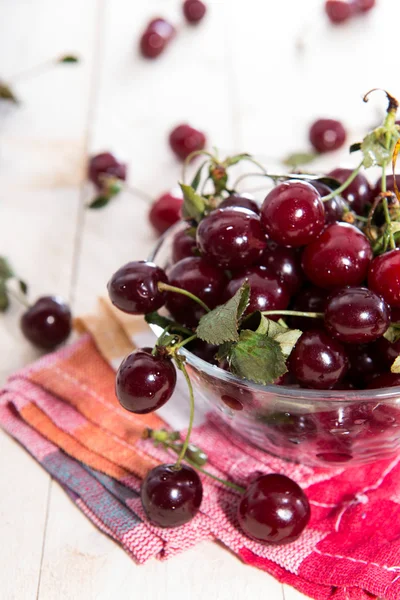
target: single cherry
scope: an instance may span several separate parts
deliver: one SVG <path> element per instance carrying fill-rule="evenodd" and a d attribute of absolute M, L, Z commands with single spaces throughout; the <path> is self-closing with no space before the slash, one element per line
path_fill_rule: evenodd
<path fill-rule="evenodd" d="M 390 323 L 390 309 L 382 298 L 369 289 L 360 287 L 348 287 L 331 295 L 325 309 L 325 327 L 332 336 L 342 342 L 353 344 L 367 343 L 376 340 L 384 334 Z"/>
<path fill-rule="evenodd" d="M 195 256 L 197 251 L 197 247 L 195 237 L 195 231 L 193 236 L 191 234 L 192 228 L 189 227 L 185 229 L 178 232 L 174 237 L 172 243 L 172 259 L 173 263 L 179 262 L 182 259 Z"/>
<path fill-rule="evenodd" d="M 342 220 L 343 214 L 346 206 L 344 200 L 339 196 L 334 196 L 336 197 L 329 199 L 331 200 L 324 201 L 325 217 L 325 224 L 330 224 Z M 326 196 L 330 194 L 332 190 L 328 186 L 321 182 L 317 181 L 310 181 L 311 185 L 316 188 L 319 193 L 321 197 Z"/>
<path fill-rule="evenodd" d="M 200 0 L 185 0 L 183 4 L 183 12 L 186 19 L 190 24 L 196 24 L 200 22 L 204 17 L 206 13 L 207 8 L 205 4 Z"/>
<path fill-rule="evenodd" d="M 108 152 L 104 152 L 91 157 L 88 166 L 88 177 L 97 187 L 102 188 L 102 177 L 113 177 L 125 181 L 127 176 L 127 165 L 118 161 L 114 155 Z"/>
<path fill-rule="evenodd" d="M 303 386 L 318 389 L 330 389 L 344 377 L 348 368 L 348 360 L 344 349 L 340 343 L 332 338 L 323 331 L 316 330 L 303 333 L 297 342 L 289 358 L 289 370 Z"/>
<path fill-rule="evenodd" d="M 140 40 L 140 51 L 144 57 L 152 59 L 157 58 L 164 50 L 171 39 L 175 36 L 176 32 L 175 28 L 168 22 L 164 19 L 160 18 L 156 18 L 149 23 Z"/>
<path fill-rule="evenodd" d="M 313 123 L 310 129 L 309 136 L 310 142 L 317 152 L 322 153 L 336 150 L 343 146 L 346 140 L 346 130 L 340 121 L 332 119 L 319 119 Z"/>
<path fill-rule="evenodd" d="M 22 316 L 20 324 L 23 335 L 33 344 L 38 347 L 49 350 L 58 346 L 64 342 L 69 336 L 71 332 L 71 313 L 69 307 L 60 297 L 54 296 L 45 296 L 40 298 L 31 306 L 26 311 Z"/>
<path fill-rule="evenodd" d="M 354 212 L 360 215 L 363 215 L 367 204 L 371 202 L 373 195 L 370 184 L 367 179 L 362 173 L 358 173 L 354 180 L 352 182 L 341 194 L 343 198 Z M 348 179 L 352 172 L 352 169 L 341 168 L 337 168 L 328 173 L 328 176 L 335 179 L 342 184 Z"/>
<path fill-rule="evenodd" d="M 349 360 L 349 370 L 345 378 L 358 388 L 364 388 L 370 379 L 381 372 L 381 366 L 376 356 L 376 349 L 374 348 L 374 344 L 363 344 L 355 345 L 349 345 L 346 349 Z"/>
<path fill-rule="evenodd" d="M 291 543 L 297 539 L 308 524 L 310 517 L 310 507 L 307 497 L 303 491 L 295 482 L 284 475 L 278 474 L 261 475 L 248 486 L 239 504 L 238 511 L 238 518 L 240 526 L 247 536 L 258 541 L 273 544 Z"/>
<path fill-rule="evenodd" d="M 125 265 L 115 272 L 108 284 L 108 290 L 109 296 L 113 304 L 122 311 L 132 314 L 146 314 L 157 310 L 163 306 L 166 298 L 166 293 L 158 290 L 158 282 L 167 283 L 168 280 L 165 272 L 154 264 L 144 261 L 133 261 Z"/>
<path fill-rule="evenodd" d="M 204 149 L 206 142 L 206 136 L 200 131 L 186 124 L 182 124 L 173 129 L 169 137 L 169 142 L 171 148 L 178 158 L 185 160 L 192 152 Z"/>
<path fill-rule="evenodd" d="M 181 216 L 181 210 L 183 203 L 183 197 L 175 195 L 171 193 L 166 193 L 159 197 L 153 204 L 149 213 L 149 218 L 150 222 L 154 228 L 159 234 L 163 234 L 167 229 L 180 220 Z"/>
<path fill-rule="evenodd" d="M 304 279 L 304 275 L 301 266 L 301 262 L 300 255 L 296 249 L 279 246 L 274 242 L 268 241 L 265 249 L 258 263 L 266 267 L 269 271 L 277 276 L 288 291 L 292 294 L 296 293 L 300 288 Z"/>
<path fill-rule="evenodd" d="M 253 266 L 238 272 L 234 273 L 226 288 L 225 295 L 225 301 L 233 296 L 245 281 L 248 281 L 250 288 L 250 303 L 245 313 L 248 314 L 257 311 L 278 310 L 287 308 L 290 298 L 289 291 L 275 273 L 271 273 L 265 266 Z M 275 319 L 279 319 L 278 315 Z"/>
<path fill-rule="evenodd" d="M 175 527 L 183 525 L 191 520 L 197 513 L 201 504 L 203 492 L 201 481 L 196 471 L 187 465 L 182 465 L 178 468 L 174 465 L 167 465 L 163 464 L 156 467 L 150 471 L 142 482 L 141 491 L 141 500 L 143 508 L 149 520 L 155 525 L 161 527 Z"/>
<path fill-rule="evenodd" d="M 219 204 L 219 208 L 238 207 L 245 208 L 253 212 L 258 215 L 260 212 L 260 208 L 256 201 L 250 197 L 238 195 L 231 195 L 225 199 Z"/>
<path fill-rule="evenodd" d="M 392 175 L 387 175 L 386 178 L 386 190 L 389 191 L 395 192 L 394 183 L 394 176 Z M 374 189 L 374 196 L 375 196 L 379 195 L 382 191 L 382 180 L 380 177 L 376 182 Z M 396 177 L 396 182 L 398 185 L 399 188 L 400 186 L 400 176 L 398 173 Z"/>
<path fill-rule="evenodd" d="M 260 257 L 262 252 L 266 246 L 266 238 L 261 226 L 259 217 L 251 211 L 238 207 L 216 209 L 200 222 L 197 231 L 197 244 L 201 252 L 210 263 L 228 269 L 240 269 L 254 264 Z"/>
<path fill-rule="evenodd" d="M 352 4 L 349 0 L 326 0 L 325 5 L 325 11 L 328 17 L 332 23 L 337 24 L 343 23 L 347 21 L 352 15 L 354 10 Z"/>
<path fill-rule="evenodd" d="M 385 253 L 375 258 L 371 263 L 368 276 L 368 286 L 379 295 L 383 297 L 386 302 L 394 307 L 400 307 L 400 249 L 396 249 Z"/>
<path fill-rule="evenodd" d="M 126 410 L 138 414 L 144 414 L 155 411 L 165 404 L 173 394 L 176 383 L 176 370 L 170 358 L 153 355 L 151 348 L 143 348 L 128 355 L 121 364 L 118 370 L 116 378 L 116 394 L 120 403 Z"/>
<path fill-rule="evenodd" d="M 369 265 L 373 257 L 371 246 L 366 236 L 355 226 L 344 223 L 335 223 L 328 226 L 315 241 L 311 242 L 304 250 L 302 258 L 302 267 L 309 280 L 317 286 L 329 289 L 350 285 L 355 286 L 360 285 L 366 278 Z"/>
<path fill-rule="evenodd" d="M 295 247 L 303 246 L 314 240 L 324 227 L 325 219 L 324 207 L 318 192 L 313 186 L 306 182 L 294 180 L 282 183 L 275 187 L 266 197 L 261 209 L 261 221 L 270 239 L 281 245 Z"/>

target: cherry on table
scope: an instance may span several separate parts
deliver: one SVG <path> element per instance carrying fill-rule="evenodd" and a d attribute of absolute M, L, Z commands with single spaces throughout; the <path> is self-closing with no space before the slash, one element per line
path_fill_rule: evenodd
<path fill-rule="evenodd" d="M 114 273 L 108 284 L 108 292 L 112 303 L 122 311 L 131 314 L 146 314 L 157 310 L 163 306 L 166 298 L 166 294 L 158 289 L 158 283 L 168 283 L 167 277 L 164 271 L 159 267 L 152 263 L 145 261 L 133 261 L 123 266 Z"/>
<path fill-rule="evenodd" d="M 304 279 L 304 275 L 301 266 L 301 259 L 297 250 L 278 245 L 274 242 L 268 240 L 267 245 L 258 263 L 258 264 L 266 267 L 269 271 L 277 276 L 285 287 L 291 294 L 295 294 L 300 288 Z"/>
<path fill-rule="evenodd" d="M 314 122 L 310 129 L 309 136 L 310 142 L 317 152 L 322 153 L 336 150 L 343 146 L 346 140 L 346 130 L 340 121 L 333 119 L 319 119 Z"/>
<path fill-rule="evenodd" d="M 278 474 L 261 475 L 248 486 L 239 504 L 238 511 L 238 518 L 240 526 L 246 535 L 257 541 L 272 544 L 284 544 L 293 542 L 299 537 L 309 522 L 310 516 L 310 507 L 307 497 L 302 489 L 292 480 L 284 475 Z"/>
<path fill-rule="evenodd" d="M 353 3 L 349 0 L 326 0 L 325 5 L 325 11 L 328 17 L 332 23 L 337 24 L 344 23 L 353 15 L 354 11 Z"/>
<path fill-rule="evenodd" d="M 178 232 L 174 237 L 172 243 L 172 260 L 174 264 L 185 258 L 196 256 L 195 255 L 197 251 L 197 246 L 195 238 L 190 232 L 191 228 L 187 226 L 187 228 Z"/>
<path fill-rule="evenodd" d="M 189 24 L 196 24 L 200 22 L 204 17 L 206 13 L 207 9 L 206 5 L 200 0 L 185 0 L 182 7 L 184 15 Z"/>
<path fill-rule="evenodd" d="M 175 195 L 171 193 L 165 193 L 157 199 L 153 203 L 149 213 L 149 219 L 151 224 L 158 233 L 162 234 L 173 225 L 181 219 L 181 210 L 183 203 L 183 197 Z"/>
<path fill-rule="evenodd" d="M 159 465 L 150 471 L 142 482 L 141 489 L 141 500 L 144 511 L 152 524 L 161 527 L 175 527 L 183 525 L 191 520 L 197 513 L 200 507 L 203 494 L 202 483 L 196 471 L 187 465 L 182 465 L 178 468 L 174 465 Z"/>
<path fill-rule="evenodd" d="M 125 181 L 127 176 L 127 165 L 121 162 L 112 154 L 108 152 L 104 152 L 96 155 L 90 158 L 88 166 L 88 177 L 90 181 L 100 188 L 102 187 L 102 177 L 107 176 L 113 177 Z"/>
<path fill-rule="evenodd" d="M 371 263 L 368 275 L 368 286 L 379 295 L 383 297 L 388 304 L 394 307 L 400 307 L 400 249 L 395 249 L 376 257 Z"/>
<path fill-rule="evenodd" d="M 178 158 L 184 161 L 192 152 L 204 149 L 206 142 L 206 137 L 204 133 L 199 130 L 194 128 L 187 124 L 182 124 L 173 129 L 169 136 L 169 143 L 171 148 Z"/>
<path fill-rule="evenodd" d="M 245 208 L 253 212 L 258 215 L 260 212 L 260 208 L 256 201 L 250 197 L 234 194 L 229 196 L 225 199 L 219 204 L 218 208 L 237 207 Z"/>
<path fill-rule="evenodd" d="M 140 45 L 139 43 L 141 54 L 146 58 L 153 59 L 158 57 L 164 50 L 169 42 L 174 36 L 176 32 L 175 28 L 168 22 L 165 19 L 159 18 L 151 20 L 140 39 Z"/>
<path fill-rule="evenodd" d="M 356 214 L 363 215 L 365 211 L 366 205 L 372 201 L 373 194 L 369 183 L 366 177 L 362 173 L 358 173 L 357 175 L 350 185 L 342 192 L 341 196 L 347 203 L 350 209 L 354 211 Z M 342 168 L 337 168 L 328 173 L 328 176 L 335 179 L 342 184 L 348 179 L 352 172 L 352 169 Z"/>
<path fill-rule="evenodd" d="M 40 348 L 49 350 L 55 348 L 64 342 L 69 336 L 71 332 L 71 313 L 67 304 L 59 296 L 45 296 L 40 298 L 31 306 L 25 311 L 21 318 L 20 326 L 23 334 L 31 343 Z"/>

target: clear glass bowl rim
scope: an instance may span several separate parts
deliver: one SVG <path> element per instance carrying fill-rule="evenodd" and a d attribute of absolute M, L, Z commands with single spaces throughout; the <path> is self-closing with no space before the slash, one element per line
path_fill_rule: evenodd
<path fill-rule="evenodd" d="M 333 402 L 343 403 L 360 402 L 373 402 L 385 400 L 398 399 L 400 395 L 400 386 L 365 390 L 323 390 L 300 388 L 295 388 L 286 386 L 268 385 L 262 385 L 240 378 L 201 359 L 183 347 L 179 352 L 185 356 L 188 363 L 196 369 L 222 381 L 239 386 L 245 387 L 256 392 L 272 394 L 298 401 L 300 403 L 314 401 L 329 400 Z M 165 232 L 160 238 L 147 259 L 157 265 L 157 257 L 165 241 L 171 237 L 182 228 L 183 222 L 179 221 Z M 156 325 L 151 324 L 150 327 L 157 337 L 161 334 L 162 328 Z"/>

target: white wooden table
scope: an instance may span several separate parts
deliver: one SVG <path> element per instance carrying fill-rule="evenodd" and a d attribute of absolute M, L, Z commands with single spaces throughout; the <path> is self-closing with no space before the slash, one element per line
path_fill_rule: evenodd
<path fill-rule="evenodd" d="M 186 121 L 206 131 L 211 143 L 227 151 L 247 151 L 271 158 L 307 148 L 308 123 L 318 116 L 342 117 L 353 141 L 376 120 L 385 99 L 376 97 L 364 106 L 360 97 L 372 87 L 383 86 L 399 97 L 398 56 L 398 28 L 400 12 L 399 0 L 378 0 L 379 7 L 370 15 L 341 28 L 329 26 L 322 11 L 322 0 L 277 0 L 209 0 L 210 12 L 199 28 L 180 27 L 179 36 L 159 61 L 146 62 L 137 55 L 137 39 L 148 19 L 159 14 L 180 22 L 180 0 L 71 0 L 67 2 L 50 0 L 0 0 L 0 80 L 68 51 L 79 53 L 83 62 L 75 67 L 61 67 L 15 84 L 23 103 L 17 108 L 0 108 L 0 254 L 8 255 L 20 275 L 30 282 L 32 297 L 56 291 L 70 299 L 75 313 L 91 309 L 113 270 L 132 258 L 145 258 L 155 239 L 146 219 L 147 206 L 140 199 L 124 194 L 103 211 L 85 211 L 88 192 L 83 180 L 86 160 L 95 151 L 112 149 L 129 162 L 131 183 L 155 196 L 174 185 L 181 169 L 169 150 L 166 137 L 173 125 Z M 96 530 L 40 467 L 17 444 L 0 431 L 0 600 L 28 600 L 136 598 L 174 600 L 184 594 L 194 600 L 260 598 L 293 600 L 303 596 L 260 571 L 246 566 L 215 543 L 205 543 L 165 563 L 155 561 L 138 568 L 118 546 Z M 0 385 L 10 373 L 36 356 L 18 330 L 19 309 L 15 308 L 0 318 Z M 326 158 L 319 165 L 329 168 L 353 160 L 346 154 Z M 303 52 L 298 51 L 298 38 L 303 39 Z"/>

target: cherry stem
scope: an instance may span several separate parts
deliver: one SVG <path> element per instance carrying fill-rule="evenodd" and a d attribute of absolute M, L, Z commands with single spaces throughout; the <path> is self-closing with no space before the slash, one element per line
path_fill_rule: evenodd
<path fill-rule="evenodd" d="M 345 182 L 336 189 L 334 190 L 329 194 L 321 198 L 323 202 L 325 202 L 334 198 L 340 194 L 351 184 L 358 174 L 363 165 L 363 160 L 354 170 L 350 175 Z"/>
<path fill-rule="evenodd" d="M 206 312 L 210 312 L 209 307 L 199 298 L 193 294 L 181 288 L 180 288 L 161 282 L 158 283 L 158 288 L 160 291 L 164 291 L 178 293 L 187 297 L 198 303 Z"/>
<path fill-rule="evenodd" d="M 9 82 L 14 83 L 19 80 L 24 79 L 28 77 L 40 75 L 41 73 L 45 72 L 56 65 L 57 65 L 60 60 L 61 62 L 62 56 L 52 59 L 47 60 L 41 63 L 23 70 L 15 74 L 8 79 Z"/>
<path fill-rule="evenodd" d="M 388 206 L 387 198 L 383 198 L 382 202 L 385 219 L 387 225 L 389 236 L 389 243 L 392 250 L 396 248 L 396 245 L 391 225 L 391 219 L 389 211 Z M 386 165 L 382 165 L 382 170 L 381 187 L 382 193 L 385 193 L 387 189 L 386 186 Z"/>
<path fill-rule="evenodd" d="M 216 159 L 210 152 L 203 150 L 192 151 L 185 160 L 182 169 L 182 180 L 185 184 L 186 182 L 186 175 L 187 169 L 192 160 L 196 157 L 201 155 L 206 156 L 208 156 L 212 161 L 216 161 Z"/>
<path fill-rule="evenodd" d="M 177 367 L 181 370 L 186 380 L 189 389 L 190 409 L 189 425 L 187 431 L 186 436 L 184 441 L 179 455 L 175 465 L 176 468 L 179 468 L 181 463 L 185 456 L 188 447 L 193 426 L 195 406 L 194 395 L 192 384 L 186 368 L 184 363 L 180 359 L 175 361 Z"/>
<path fill-rule="evenodd" d="M 147 203 L 152 203 L 154 199 L 148 194 L 140 189 L 130 185 L 124 184 L 123 189 L 129 193 L 130 193 L 135 196 L 139 197 L 139 198 Z"/>
<path fill-rule="evenodd" d="M 193 335 L 182 341 L 177 344 L 178 345 L 173 346 L 173 348 L 175 351 L 179 349 L 189 343 L 197 339 L 197 334 L 193 334 Z"/>
<path fill-rule="evenodd" d="M 20 303 L 22 305 L 29 310 L 30 306 L 31 306 L 26 298 L 16 292 L 6 284 L 6 287 L 7 293 Z"/>
<path fill-rule="evenodd" d="M 269 311 L 262 311 L 261 314 L 266 316 L 271 315 L 277 315 L 294 316 L 314 318 L 323 318 L 325 313 L 319 312 L 306 312 L 290 310 L 271 310 Z"/>

